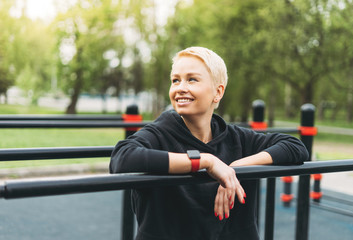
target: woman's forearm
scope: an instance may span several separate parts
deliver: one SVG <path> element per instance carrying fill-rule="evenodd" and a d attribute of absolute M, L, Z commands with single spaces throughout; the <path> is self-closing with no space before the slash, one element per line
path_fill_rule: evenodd
<path fill-rule="evenodd" d="M 169 159 L 169 173 L 174 174 L 188 173 L 191 172 L 191 161 L 186 153 L 174 153 L 170 152 L 168 153 Z M 212 155 L 210 154 L 201 153 L 200 156 L 201 156 L 200 161 L 200 165 L 199 169 L 208 169 L 211 165 L 213 160 L 212 159 Z"/>
<path fill-rule="evenodd" d="M 231 167 L 245 166 L 256 165 L 269 165 L 273 163 L 273 161 L 271 155 L 268 153 L 263 151 L 263 152 L 258 153 L 241 159 L 235 161 L 230 164 Z"/>

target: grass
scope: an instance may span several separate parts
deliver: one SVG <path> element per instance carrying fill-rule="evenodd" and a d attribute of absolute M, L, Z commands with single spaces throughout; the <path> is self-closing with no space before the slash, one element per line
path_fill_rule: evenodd
<path fill-rule="evenodd" d="M 0 134 L 1 138 L 0 145 L 0 149 L 17 148 L 57 147 L 84 146 L 113 146 L 120 140 L 124 138 L 124 130 L 122 129 L 113 128 L 105 129 L 100 128 L 98 129 L 0 129 Z M 73 164 L 87 163 L 92 164 L 109 161 L 109 158 L 86 158 L 84 159 L 61 159 L 18 161 L 4 161 L 0 162 L 0 169 L 16 168 L 21 167 L 30 167 L 47 166 Z M 64 114 L 63 112 L 53 109 L 31 106 L 10 105 L 0 104 L 0 114 Z M 100 113 L 92 113 L 95 114 L 102 114 Z"/>
<path fill-rule="evenodd" d="M 0 129 L 0 134 L 2 141 L 0 141 L 0 148 L 4 149 L 7 148 L 25 148 L 48 147 L 59 147 L 82 146 L 113 146 L 120 140 L 124 138 L 124 131 L 121 129 Z M 71 159 L 49 160 L 25 161 L 18 161 L 0 162 L 0 169 L 9 168 L 44 166 L 83 163 L 93 163 L 110 161 L 106 158 L 88 158 L 86 159 Z"/>
<path fill-rule="evenodd" d="M 0 114 L 64 114 L 62 113 L 64 112 L 53 109 L 40 107 L 31 105 L 27 106 L 18 105 L 14 105 L 0 104 Z"/>

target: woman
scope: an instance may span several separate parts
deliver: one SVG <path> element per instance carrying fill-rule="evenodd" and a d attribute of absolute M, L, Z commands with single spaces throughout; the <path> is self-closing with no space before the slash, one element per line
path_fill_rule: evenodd
<path fill-rule="evenodd" d="M 212 183 L 191 185 L 136 189 L 132 193 L 132 206 L 138 221 L 138 231 L 136 239 L 147 240 L 165 239 L 172 240 L 188 239 L 192 240 L 203 239 L 218 240 L 235 239 L 259 239 L 256 222 L 256 207 L 255 202 L 257 190 L 256 182 L 252 180 L 239 182 L 232 167 L 240 166 L 272 164 L 300 164 L 308 158 L 308 152 L 302 143 L 297 139 L 291 136 L 283 134 L 260 134 L 248 129 L 226 124 L 224 120 L 213 112 L 223 96 L 227 83 L 227 71 L 224 61 L 215 53 L 208 49 L 200 47 L 191 47 L 177 53 L 173 60 L 169 97 L 174 110 L 164 112 L 153 123 L 146 126 L 128 139 L 118 142 L 112 154 L 110 165 L 110 173 L 141 172 L 164 174 L 176 174 L 187 173 L 204 169 L 218 182 Z"/>

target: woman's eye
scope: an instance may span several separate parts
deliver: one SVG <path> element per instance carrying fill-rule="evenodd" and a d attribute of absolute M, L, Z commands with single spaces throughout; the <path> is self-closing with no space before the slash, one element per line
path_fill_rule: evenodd
<path fill-rule="evenodd" d="M 192 82 L 197 82 L 197 79 L 193 78 L 190 78 L 189 81 Z"/>
<path fill-rule="evenodd" d="M 177 79 L 172 79 L 172 83 L 178 83 L 180 81 Z"/>

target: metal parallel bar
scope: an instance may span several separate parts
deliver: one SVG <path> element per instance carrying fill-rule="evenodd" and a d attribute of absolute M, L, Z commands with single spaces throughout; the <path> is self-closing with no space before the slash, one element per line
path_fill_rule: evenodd
<path fill-rule="evenodd" d="M 126 128 L 143 127 L 148 124 L 153 122 L 150 121 L 136 122 L 128 122 L 107 120 L 103 121 L 99 120 L 44 120 L 46 121 L 40 120 L 0 120 L 0 128 Z M 256 132 L 265 133 L 297 133 L 300 131 L 296 128 L 269 128 L 265 130 L 255 130 Z"/>
<path fill-rule="evenodd" d="M 310 211 L 309 213 L 310 205 L 310 201 L 309 197 L 310 189 L 310 176 L 299 176 L 298 193 L 298 197 L 296 219 L 296 240 L 307 240 L 309 236 L 309 221 Z M 301 128 L 304 128 L 314 130 L 315 106 L 311 104 L 304 104 L 301 108 Z M 300 134 L 300 138 L 303 143 L 308 151 L 309 155 L 309 163 L 312 159 L 312 151 L 313 143 L 314 131 L 310 131 L 306 133 L 301 131 Z"/>
<path fill-rule="evenodd" d="M 5 182 L 0 188 L 0 197 L 8 199 L 15 198 L 56 195 L 105 191 L 128 189 L 175 185 L 204 183 L 214 181 L 205 171 L 201 171 L 191 175 L 151 175 L 140 173 L 120 174 L 93 176 L 76 177 L 61 179 L 54 178 L 50 180 L 14 180 Z M 319 162 L 307 162 L 302 165 L 296 166 L 251 166 L 234 168 L 239 179 L 252 179 L 287 176 L 292 175 L 308 175 L 314 173 L 322 173 L 346 171 L 353 171 L 353 159 L 348 160 L 335 160 Z"/>
<path fill-rule="evenodd" d="M 297 220 L 296 228 L 296 232 L 295 239 L 298 240 L 304 240 L 308 239 L 309 223 L 309 213 L 310 206 L 309 208 L 310 202 L 309 196 L 310 188 L 310 175 L 306 175 L 304 176 L 300 176 L 298 185 L 298 189 L 301 189 L 298 191 L 297 206 L 297 212 L 296 217 L 297 215 L 296 222 Z"/>
<path fill-rule="evenodd" d="M 134 214 L 131 207 L 131 190 L 129 189 L 127 189 L 123 191 L 123 197 L 122 216 L 122 226 L 121 239 L 133 239 L 134 237 L 134 223 L 135 217 L 134 219 Z"/>
<path fill-rule="evenodd" d="M 111 121 L 93 121 L 89 120 L 85 121 L 68 121 L 64 120 L 50 121 L 31 121 L 0 121 L 0 128 L 135 128 L 143 127 L 150 122 L 133 122 Z"/>
<path fill-rule="evenodd" d="M 298 134 L 299 132 L 300 131 L 296 128 L 266 128 L 268 129 L 260 130 L 255 130 L 256 132 L 263 133 L 287 133 Z"/>
<path fill-rule="evenodd" d="M 274 230 L 275 210 L 275 204 L 276 178 L 268 178 L 267 181 L 266 205 L 265 218 L 265 240 L 273 240 L 274 238 Z"/>
<path fill-rule="evenodd" d="M 73 114 L 61 115 L 39 115 L 41 114 L 33 115 L 16 115 L 12 114 L 14 115 L 0 115 L 0 120 L 3 121 L 21 121 L 32 120 L 30 121 L 37 120 L 88 120 L 110 121 L 114 120 L 117 121 L 122 121 L 124 117 L 117 115 L 77 115 Z"/>
<path fill-rule="evenodd" d="M 133 240 L 134 236 L 134 226 L 135 220 L 133 211 L 131 205 L 131 189 L 125 189 L 123 192 L 123 203 L 122 208 L 123 218 L 122 225 L 121 238 L 125 240 Z M 139 113 L 138 108 L 135 104 L 135 106 L 131 106 L 127 107 L 126 112 L 127 116 L 137 116 Z M 125 139 L 137 132 L 137 129 L 126 128 L 125 131 Z"/>
<path fill-rule="evenodd" d="M 8 149 L 0 149 L 0 161 L 7 161 L 30 160 L 56 159 L 73 158 L 85 158 L 106 157 L 110 157 L 112 151 L 114 147 L 112 146 L 101 146 L 93 147 L 66 147 L 44 148 L 26 148 L 18 149 L 20 148 Z"/>
<path fill-rule="evenodd" d="M 353 211 L 351 211 L 335 207 L 320 203 L 314 202 L 313 201 L 310 205 L 311 207 L 315 207 L 319 209 L 327 211 L 341 215 L 350 216 L 348 217 L 353 217 Z"/>

